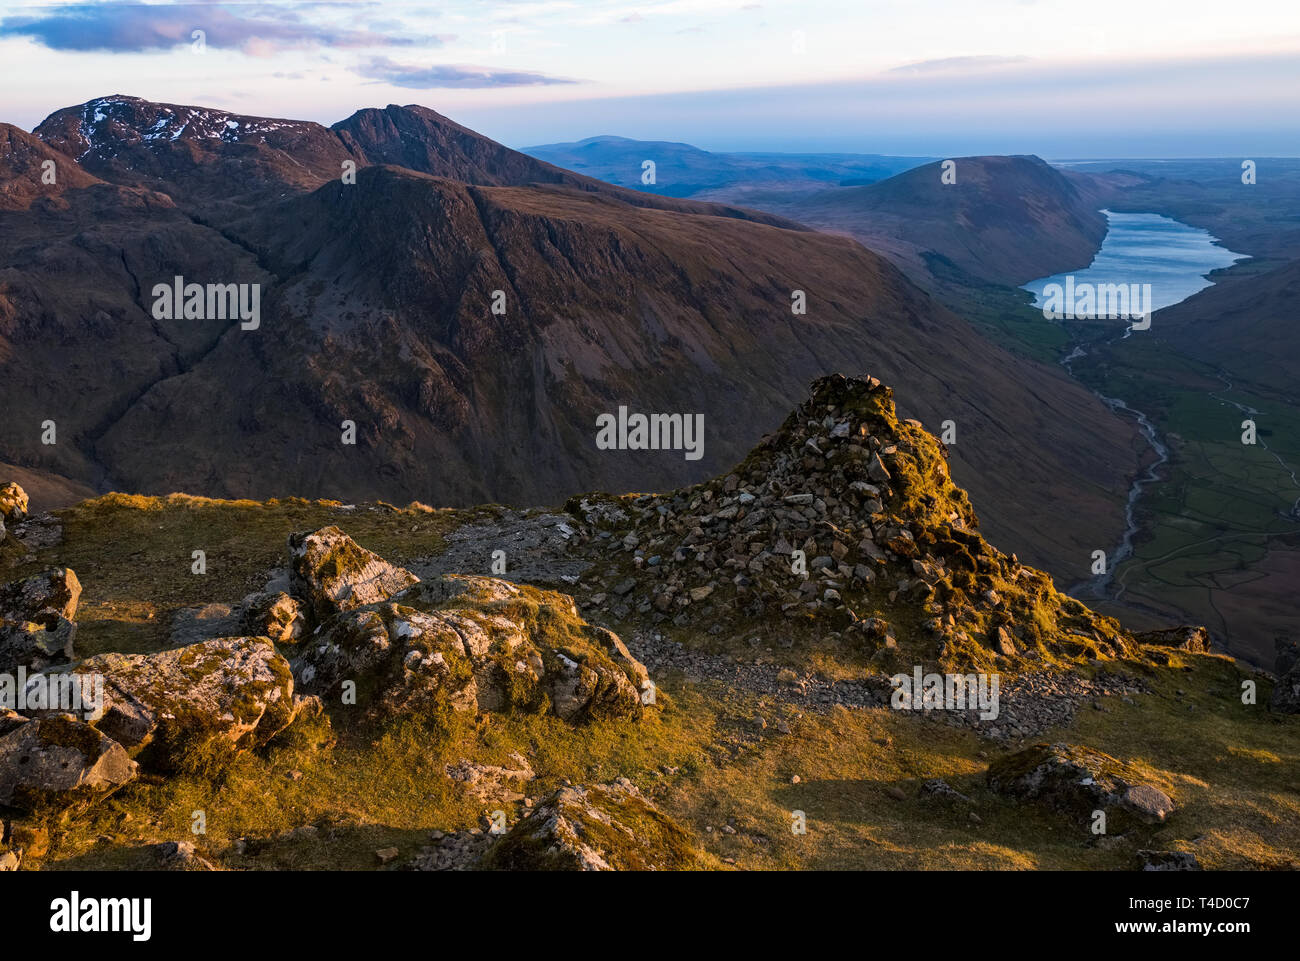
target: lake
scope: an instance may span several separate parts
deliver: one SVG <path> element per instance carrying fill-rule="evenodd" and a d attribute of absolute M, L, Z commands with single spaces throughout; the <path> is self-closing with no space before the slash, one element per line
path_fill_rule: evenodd
<path fill-rule="evenodd" d="M 1109 284 L 1149 284 L 1151 293 L 1149 309 L 1154 310 L 1173 305 L 1212 285 L 1205 275 L 1214 270 L 1226 267 L 1246 257 L 1217 245 L 1209 232 L 1157 214 L 1116 213 L 1103 210 L 1110 228 L 1095 258 L 1087 268 L 1066 272 L 1032 281 L 1021 287 L 1035 294 L 1035 307 L 1045 306 L 1044 289 L 1050 284 L 1064 285 L 1066 277 L 1073 276 L 1075 286 L 1087 283 L 1099 286 Z"/>

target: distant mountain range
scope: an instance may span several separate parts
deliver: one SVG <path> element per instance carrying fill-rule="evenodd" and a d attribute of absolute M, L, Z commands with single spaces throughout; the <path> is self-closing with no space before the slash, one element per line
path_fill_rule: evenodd
<path fill-rule="evenodd" d="M 958 427 L 953 470 L 981 501 L 990 534 L 1051 570 L 1070 571 L 1118 532 L 1122 494 L 1134 466 L 1130 427 L 1055 367 L 1015 358 L 914 286 L 886 260 L 849 239 L 814 232 L 777 214 L 647 194 L 563 170 L 492 142 L 422 106 L 362 110 L 333 127 L 110 96 L 58 111 L 30 133 L 3 127 L 0 289 L 0 379 L 5 385 L 6 416 L 0 420 L 0 461 L 22 467 L 39 502 L 44 471 L 51 497 L 82 487 L 234 497 L 380 498 L 456 505 L 492 501 L 546 503 L 579 489 L 666 490 L 725 471 L 777 422 L 811 379 L 830 371 L 869 372 L 897 385 L 901 409 L 937 432 L 947 419 Z M 680 451 L 603 451 L 595 446 L 596 417 L 619 409 L 706 416 L 704 458 L 687 461 Z M 154 287 L 180 275 L 188 282 L 261 285 L 261 325 L 254 331 L 221 318 L 158 319 L 151 310 Z M 60 171 L 55 185 L 33 181 L 46 159 Z M 356 423 L 356 446 L 340 443 L 345 420 Z M 47 421 L 57 424 L 57 444 L 41 443 Z M 791 312 L 796 290 L 807 299 L 806 314 Z M 355 184 L 340 179 L 355 164 Z"/>
<path fill-rule="evenodd" d="M 933 158 L 903 157 L 868 154 L 737 152 L 710 152 L 685 143 L 637 140 L 607 135 L 571 142 L 524 147 L 521 151 L 540 160 L 626 187 L 666 196 L 689 197 L 736 185 L 755 190 L 798 190 L 821 186 L 848 186 L 876 182 L 924 163 Z M 654 182 L 646 182 L 646 160 L 654 163 Z"/>

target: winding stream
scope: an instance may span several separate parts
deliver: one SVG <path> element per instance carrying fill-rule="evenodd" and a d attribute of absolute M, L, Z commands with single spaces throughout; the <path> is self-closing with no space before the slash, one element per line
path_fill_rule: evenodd
<path fill-rule="evenodd" d="M 1074 285 L 1150 285 L 1151 296 L 1148 308 L 1153 311 L 1175 304 L 1214 284 L 1207 277 L 1211 271 L 1229 266 L 1245 257 L 1217 245 L 1216 239 L 1205 231 L 1156 214 L 1133 214 L 1104 211 L 1110 228 L 1092 263 L 1084 270 L 1058 274 L 1022 285 L 1035 295 L 1035 308 L 1047 305 L 1045 290 L 1052 284 L 1065 284 L 1068 276 Z M 1122 583 L 1112 597 L 1111 592 L 1115 570 L 1134 553 L 1133 541 L 1139 529 L 1137 510 L 1143 491 L 1160 478 L 1160 469 L 1169 461 L 1169 450 L 1148 416 L 1119 399 L 1094 391 L 1095 395 L 1115 412 L 1134 418 L 1156 458 L 1131 484 L 1125 507 L 1125 529 L 1120 543 L 1107 553 L 1106 572 L 1072 586 L 1070 593 L 1085 592 L 1092 596 L 1118 599 L 1124 591 Z M 1060 363 L 1074 377 L 1073 363 L 1089 355 L 1086 347 L 1077 343 Z M 1134 331 L 1126 325 L 1109 343 L 1126 340 Z"/>
<path fill-rule="evenodd" d="M 1146 414 L 1131 407 L 1121 399 L 1109 397 L 1094 389 L 1094 394 L 1116 412 L 1134 417 L 1157 458 L 1149 467 L 1132 482 L 1125 505 L 1125 530 L 1118 546 L 1108 553 L 1105 573 L 1071 588 L 1071 593 L 1086 586 L 1095 596 L 1103 597 L 1108 596 L 1114 573 L 1123 561 L 1133 554 L 1133 539 L 1139 528 L 1136 513 L 1137 504 L 1145 487 L 1159 479 L 1159 470 L 1169 459 L 1168 449 Z M 1068 356 L 1060 362 L 1073 377 L 1072 362 L 1087 355 L 1085 348 L 1076 345 Z M 1112 599 L 1119 600 L 1124 590 L 1122 584 Z M 1126 330 L 1121 340 L 1131 332 Z"/>

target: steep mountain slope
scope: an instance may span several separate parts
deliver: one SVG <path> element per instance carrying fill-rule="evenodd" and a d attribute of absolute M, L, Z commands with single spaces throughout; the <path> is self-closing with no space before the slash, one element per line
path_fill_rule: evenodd
<path fill-rule="evenodd" d="M 62 205 L 61 196 L 67 190 L 83 189 L 103 182 L 85 172 L 71 158 L 52 149 L 35 136 L 9 124 L 0 123 L 0 210 L 25 210 L 38 198 L 47 198 Z M 48 182 L 52 176 L 54 183 Z"/>
<path fill-rule="evenodd" d="M 182 204 L 136 190 L 134 205 L 108 211 L 88 201 L 47 222 L 35 213 L 13 213 L 0 317 L 1 362 L 24 415 L 5 421 L 0 458 L 93 484 L 156 492 L 178 489 L 233 496 L 307 495 L 440 501 L 551 502 L 576 488 L 661 489 L 698 479 L 733 462 L 775 422 L 808 380 L 832 370 L 869 371 L 904 385 L 900 405 L 936 431 L 949 419 L 958 429 L 954 458 L 960 479 L 987 499 L 988 526 L 1027 557 L 1065 575 L 1118 531 L 1120 498 L 1133 464 L 1127 427 L 1057 370 L 1014 359 L 926 297 L 880 257 L 845 239 L 753 222 L 764 215 L 630 192 L 557 171 L 554 181 L 519 186 L 469 185 L 464 176 L 501 183 L 547 175 L 547 168 L 413 107 L 356 116 L 345 131 L 188 112 L 180 120 L 163 105 L 112 105 L 106 100 L 41 125 L 102 172 L 134 183 L 151 162 Z M 261 285 L 261 327 L 251 331 L 218 319 L 156 320 L 150 313 L 153 286 L 180 274 L 191 282 Z M 688 460 L 682 451 L 602 451 L 595 446 L 596 417 L 624 406 L 635 412 L 704 416 L 703 459 Z M 342 184 L 331 168 L 359 151 L 429 165 L 445 162 L 457 180 L 384 165 L 363 166 L 356 184 Z M 262 190 L 223 198 L 220 233 L 196 223 L 224 183 L 246 167 Z M 39 423 L 58 421 L 59 445 L 41 445 Z M 309 164 L 290 166 L 289 147 L 304 143 Z M 357 445 L 342 444 L 343 421 L 356 422 Z M 807 315 L 790 312 L 794 290 L 807 296 Z M 76 141 L 87 116 L 95 137 Z M 146 139 L 162 120 L 168 136 Z"/>

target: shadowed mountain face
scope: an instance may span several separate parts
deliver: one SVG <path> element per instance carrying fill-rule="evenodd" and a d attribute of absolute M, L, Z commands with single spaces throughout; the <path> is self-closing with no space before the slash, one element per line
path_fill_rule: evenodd
<path fill-rule="evenodd" d="M 134 189 L 132 205 L 105 205 L 92 187 L 66 191 L 67 211 L 32 208 L 0 214 L 7 238 L 0 284 L 0 369 L 12 415 L 0 425 L 0 459 L 102 487 L 228 496 L 416 499 L 437 504 L 554 502 L 575 489 L 664 489 L 703 479 L 730 466 L 780 419 L 810 379 L 832 370 L 869 371 L 899 385 L 900 409 L 937 433 L 945 419 L 955 423 L 954 471 L 985 505 L 987 530 L 1048 569 L 1066 570 L 1118 533 L 1120 499 L 1133 464 L 1126 426 L 1057 370 L 1013 358 L 914 287 L 885 260 L 847 239 L 783 227 L 771 216 L 633 193 L 535 162 L 418 107 L 361 112 L 336 127 L 229 117 L 218 112 L 111 99 L 61 111 L 37 128 L 51 145 L 77 152 L 99 177 L 172 188 L 174 200 Z M 633 412 L 705 416 L 703 457 L 689 461 L 682 451 L 597 450 L 596 418 L 624 406 Z M 153 287 L 178 275 L 193 283 L 260 284 L 261 325 L 248 331 L 229 319 L 157 319 Z M 217 199 L 229 178 L 267 188 Z M 345 158 L 359 158 L 355 184 L 341 183 L 336 171 Z M 190 219 L 218 208 L 221 233 Z M 58 424 L 58 444 L 42 445 L 40 424 Z M 345 420 L 356 423 L 356 445 L 341 443 Z M 807 296 L 806 315 L 790 311 L 796 289 Z M 432 168 L 438 175 L 389 164 L 395 160 Z"/>

